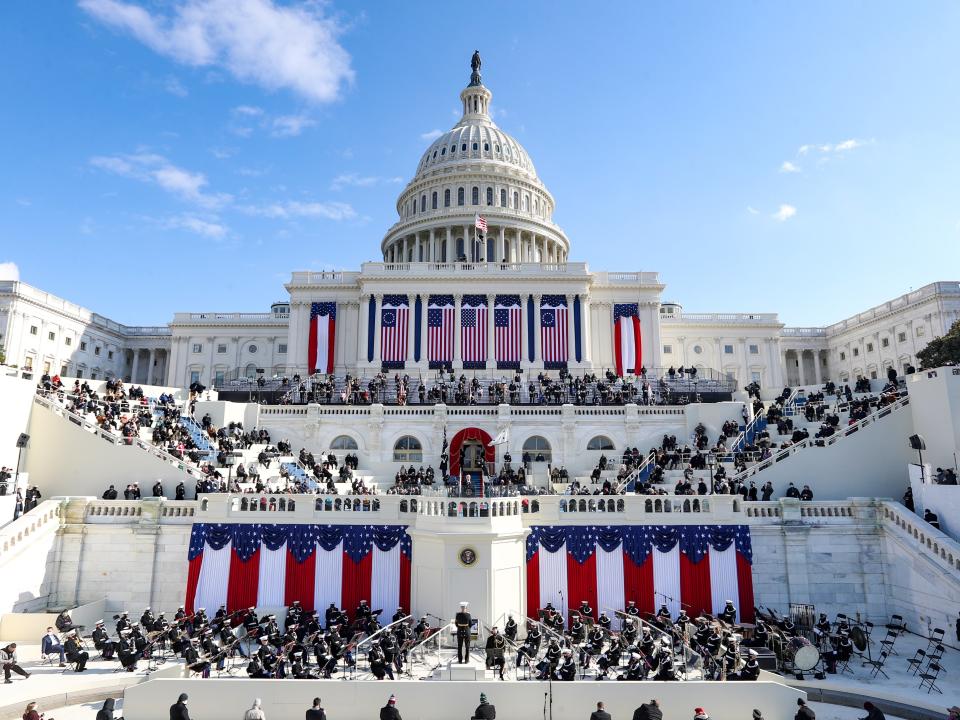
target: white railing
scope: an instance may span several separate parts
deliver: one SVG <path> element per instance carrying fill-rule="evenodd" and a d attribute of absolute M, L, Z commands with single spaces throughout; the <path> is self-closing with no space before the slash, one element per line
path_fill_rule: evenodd
<path fill-rule="evenodd" d="M 289 315 L 285 313 L 273 313 L 269 312 L 261 313 L 236 313 L 206 312 L 204 313 L 175 313 L 173 323 L 178 323 L 194 321 L 235 321 L 248 322 L 255 321 L 259 322 L 266 321 L 282 321 L 286 322 L 289 318 Z"/>
<path fill-rule="evenodd" d="M 781 450 L 731 478 L 731 480 L 743 482 L 765 469 L 808 447 L 825 447 L 830 446 L 872 423 L 909 404 L 909 397 L 907 396 L 868 415 L 855 423 L 839 429 L 832 435 L 826 438 L 808 438 Z M 816 445 L 818 440 L 822 440 L 822 445 Z"/>
<path fill-rule="evenodd" d="M 660 316 L 661 321 L 682 322 L 700 322 L 734 324 L 774 324 L 779 322 L 777 313 L 682 313 L 678 315 L 665 314 Z"/>
<path fill-rule="evenodd" d="M 362 274 L 366 276 L 378 276 L 402 274 L 447 276 L 452 275 L 494 275 L 537 276 L 559 274 L 585 276 L 589 273 L 586 263 L 525 263 L 476 261 L 478 262 L 426 262 L 362 263 Z"/>
<path fill-rule="evenodd" d="M 930 558 L 953 573 L 960 573 L 960 544 L 938 529 L 934 528 L 922 519 L 899 504 L 889 501 L 883 501 L 879 512 L 882 525 L 910 543 L 911 546 L 923 556 Z M 896 529 L 889 528 L 892 524 Z"/>
<path fill-rule="evenodd" d="M 15 550 L 22 544 L 29 543 L 38 532 L 48 528 L 59 527 L 59 520 L 62 511 L 60 501 L 46 500 L 14 521 L 0 529 L 0 562 L 6 554 Z"/>
<path fill-rule="evenodd" d="M 822 337 L 826 336 L 826 329 L 821 327 L 786 327 L 781 330 L 782 336 L 789 337 Z"/>

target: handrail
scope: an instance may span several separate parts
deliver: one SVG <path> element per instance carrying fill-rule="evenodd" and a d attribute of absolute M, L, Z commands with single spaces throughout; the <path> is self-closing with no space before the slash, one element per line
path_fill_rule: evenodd
<path fill-rule="evenodd" d="M 407 615 L 399 620 L 391 622 L 391 623 L 382 627 L 378 630 L 365 638 L 359 642 L 356 649 L 359 652 L 362 646 L 367 643 L 371 642 L 374 638 L 388 630 L 394 626 L 413 618 L 412 615 Z"/>
<path fill-rule="evenodd" d="M 655 458 L 655 453 L 648 453 L 644 460 L 620 482 L 617 485 L 615 489 L 615 494 L 624 494 L 626 488 L 629 484 L 631 480 L 636 480 L 647 466 L 652 463 Z"/>
<path fill-rule="evenodd" d="M 866 426 L 909 404 L 909 396 L 904 396 L 893 403 L 886 405 L 856 422 L 838 431 L 833 435 L 823 439 L 823 447 L 830 446 Z M 808 438 L 780 450 L 766 459 L 759 462 L 755 465 L 733 476 L 731 480 L 741 482 L 804 448 L 817 447 L 815 438 Z"/>

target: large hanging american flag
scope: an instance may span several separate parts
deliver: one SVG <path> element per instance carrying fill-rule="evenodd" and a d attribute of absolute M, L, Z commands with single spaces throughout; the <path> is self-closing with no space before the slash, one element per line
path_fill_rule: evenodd
<path fill-rule="evenodd" d="M 188 557 L 189 562 L 185 606 L 187 613 L 203 607 L 210 613 L 225 604 L 229 612 L 249 607 L 278 608 L 299 600 L 305 609 L 323 611 L 331 602 L 352 613 L 361 600 L 367 600 L 373 609 L 382 609 L 391 616 L 396 608 L 410 609 L 410 575 L 412 544 L 405 525 L 213 524 L 193 524 Z"/>
<path fill-rule="evenodd" d="M 744 525 L 686 525 L 682 526 L 533 526 L 526 542 L 527 614 L 532 617 L 549 602 L 565 614 L 586 599 L 597 615 L 605 610 L 609 617 L 633 600 L 642 613 L 652 613 L 664 604 L 675 617 L 682 606 L 692 618 L 703 612 L 718 614 L 730 599 L 738 608 L 740 621 L 753 621 L 752 551 L 749 527 Z"/>
<path fill-rule="evenodd" d="M 561 295 L 545 295 L 541 297 L 540 318 L 541 342 L 541 352 L 545 369 L 557 369 L 566 367 L 568 360 L 568 334 L 567 321 L 568 311 L 565 297 Z"/>
<path fill-rule="evenodd" d="M 308 346 L 308 370 L 311 374 L 315 372 L 323 372 L 329 374 L 334 373 L 334 363 L 336 306 L 336 302 L 313 302 L 311 306 Z"/>
<path fill-rule="evenodd" d="M 427 347 L 427 356 L 430 369 L 448 368 L 453 361 L 455 307 L 452 295 L 431 295 L 428 302 L 427 321 L 428 340 Z"/>
<path fill-rule="evenodd" d="M 642 361 L 640 326 L 638 314 L 638 303 L 615 303 L 613 309 L 615 362 L 617 375 L 621 377 L 628 375 L 639 375 Z"/>
<path fill-rule="evenodd" d="M 384 295 L 381 310 L 381 364 L 387 368 L 396 369 L 403 369 L 407 355 L 408 343 L 409 308 L 409 298 L 405 295 Z"/>
<path fill-rule="evenodd" d="M 487 351 L 487 295 L 465 295 L 462 300 L 461 307 L 460 329 L 461 335 L 461 356 L 464 369 L 484 369 Z"/>
<path fill-rule="evenodd" d="M 496 295 L 494 306 L 495 357 L 498 369 L 519 369 L 520 365 L 522 344 L 521 327 L 522 307 L 519 295 Z"/>

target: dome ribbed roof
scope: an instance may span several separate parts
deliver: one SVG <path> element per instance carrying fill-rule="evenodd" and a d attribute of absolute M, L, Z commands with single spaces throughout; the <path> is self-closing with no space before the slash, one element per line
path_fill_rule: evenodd
<path fill-rule="evenodd" d="M 501 163 L 526 173 L 532 178 L 536 178 L 536 171 L 528 153 L 518 141 L 500 129 L 488 117 L 478 116 L 466 116 L 461 122 L 434 141 L 423 155 L 418 165 L 416 176 L 441 167 L 481 160 Z"/>

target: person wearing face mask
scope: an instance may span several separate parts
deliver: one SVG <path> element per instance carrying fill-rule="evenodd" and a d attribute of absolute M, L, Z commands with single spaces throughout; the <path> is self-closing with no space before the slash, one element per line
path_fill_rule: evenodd
<path fill-rule="evenodd" d="M 46 656 L 59 654 L 59 667 L 65 667 L 65 650 L 58 636 L 55 632 L 53 627 L 48 627 L 44 636 L 41 641 L 41 653 Z"/>

